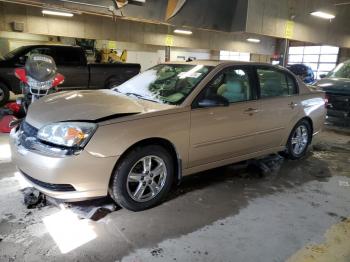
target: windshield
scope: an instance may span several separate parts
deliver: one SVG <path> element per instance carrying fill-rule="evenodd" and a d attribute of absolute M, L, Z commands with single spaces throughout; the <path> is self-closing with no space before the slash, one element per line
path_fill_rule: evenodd
<path fill-rule="evenodd" d="M 22 46 L 24 47 L 20 47 L 16 49 L 14 49 L 14 50 L 10 52 L 5 55 L 4 54 L 4 59 L 7 60 L 11 59 L 17 55 L 17 54 L 22 53 L 22 51 L 27 47 Z"/>
<path fill-rule="evenodd" d="M 160 64 L 138 75 L 121 85 L 114 88 L 115 91 L 130 96 L 134 96 L 143 99 L 163 103 L 177 105 L 183 102 L 184 100 L 196 86 L 208 73 L 213 68 L 208 66 L 200 65 L 174 64 Z"/>
<path fill-rule="evenodd" d="M 327 75 L 327 78 L 350 78 L 350 61 L 348 61 L 340 64 L 332 71 Z"/>

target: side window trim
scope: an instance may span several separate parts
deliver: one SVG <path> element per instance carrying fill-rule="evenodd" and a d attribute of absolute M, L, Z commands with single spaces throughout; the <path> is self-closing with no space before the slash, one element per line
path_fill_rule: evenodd
<path fill-rule="evenodd" d="M 254 71 L 254 67 L 250 65 L 231 65 L 224 68 L 214 75 L 212 78 L 201 91 L 192 102 L 191 107 L 193 109 L 198 109 L 198 101 L 207 88 L 209 88 L 212 83 L 222 74 L 226 71 L 230 69 L 240 69 L 245 70 L 248 74 L 250 91 L 252 94 L 252 98 L 248 100 L 244 101 L 234 102 L 230 102 L 230 105 L 240 103 L 244 103 L 248 102 L 255 101 L 258 99 L 258 80 L 255 75 Z"/>
<path fill-rule="evenodd" d="M 261 65 L 263 66 L 254 66 L 255 76 L 257 85 L 257 89 L 258 99 L 275 99 L 281 97 L 285 97 L 298 96 L 299 94 L 299 86 L 298 82 L 293 75 L 288 72 L 285 70 L 271 66 L 265 65 Z M 261 89 L 260 78 L 258 72 L 259 69 L 266 70 L 272 70 L 278 72 L 279 72 L 285 75 L 287 86 L 289 81 L 287 80 L 287 76 L 289 76 L 291 80 L 292 79 L 295 89 L 295 94 L 291 94 L 280 96 L 262 97 L 261 94 Z"/>

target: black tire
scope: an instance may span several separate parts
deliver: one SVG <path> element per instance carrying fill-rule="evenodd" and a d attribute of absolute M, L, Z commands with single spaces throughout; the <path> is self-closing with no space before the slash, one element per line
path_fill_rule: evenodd
<path fill-rule="evenodd" d="M 5 105 L 9 100 L 10 96 L 10 92 L 6 85 L 5 85 L 1 83 L 0 84 L 0 107 Z"/>
<path fill-rule="evenodd" d="M 174 164 L 171 155 L 164 147 L 156 145 L 149 145 L 142 147 L 137 147 L 131 150 L 121 161 L 116 167 L 112 176 L 109 188 L 109 193 L 112 198 L 117 204 L 126 209 L 133 211 L 140 211 L 145 210 L 160 204 L 171 189 L 174 179 Z M 128 175 L 139 161 L 146 156 L 155 156 L 163 160 L 166 170 L 166 175 L 162 189 L 150 200 L 143 202 L 135 201 L 131 196 L 128 190 L 127 182 L 128 180 Z"/>
<path fill-rule="evenodd" d="M 308 147 L 311 143 L 312 137 L 312 133 L 311 135 L 312 129 L 310 124 L 308 120 L 303 119 L 296 124 L 291 133 L 288 139 L 287 146 L 286 150 L 284 155 L 288 158 L 294 160 L 300 159 L 300 158 L 304 157 L 307 151 Z M 295 152 L 298 150 L 295 150 L 296 145 L 294 144 L 293 143 L 293 137 L 295 136 L 297 128 L 303 128 L 306 130 L 307 134 L 307 141 L 305 145 L 300 152 Z"/>

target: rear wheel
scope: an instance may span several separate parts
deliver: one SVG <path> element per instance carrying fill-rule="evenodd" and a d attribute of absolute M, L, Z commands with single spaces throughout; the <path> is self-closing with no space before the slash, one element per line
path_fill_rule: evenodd
<path fill-rule="evenodd" d="M 9 88 L 8 90 L 7 86 L 1 83 L 0 84 L 0 106 L 4 106 L 9 100 L 10 96 Z"/>
<path fill-rule="evenodd" d="M 172 158 L 169 152 L 161 146 L 152 145 L 133 149 L 126 157 L 125 157 L 116 169 L 111 181 L 109 192 L 111 196 L 120 206 L 133 211 L 141 211 L 152 207 L 159 204 L 170 190 L 174 177 L 174 166 Z"/>
<path fill-rule="evenodd" d="M 304 156 L 307 151 L 307 149 L 311 142 L 311 138 L 312 136 L 310 123 L 306 120 L 301 120 L 293 129 L 289 137 L 287 145 L 286 154 L 287 152 L 287 157 L 291 159 L 299 159 Z"/>

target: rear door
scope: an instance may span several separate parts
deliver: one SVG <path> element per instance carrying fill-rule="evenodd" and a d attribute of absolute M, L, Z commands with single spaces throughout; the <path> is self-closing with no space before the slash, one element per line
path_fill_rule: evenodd
<path fill-rule="evenodd" d="M 254 90 L 254 77 L 252 69 L 247 66 L 234 66 L 225 69 L 216 76 L 200 94 L 192 106 L 191 117 L 190 144 L 189 161 L 190 167 L 194 167 L 251 153 L 253 152 L 255 147 L 254 143 L 255 139 L 256 125 L 258 119 L 257 110 L 256 92 Z M 226 98 L 229 102 L 229 106 L 207 107 L 197 107 L 197 101 L 216 95 Z"/>
<path fill-rule="evenodd" d="M 80 88 L 84 89 L 88 88 L 89 74 L 88 68 L 86 64 L 85 57 L 81 56 L 85 54 L 83 54 L 80 48 L 75 47 L 55 46 L 56 53 L 55 60 L 58 70 L 58 72 L 64 75 L 65 79 L 64 83 L 60 86 L 66 89 L 75 89 Z"/>
<path fill-rule="evenodd" d="M 289 134 L 291 127 L 296 123 L 298 114 L 301 107 L 299 100 L 297 81 L 291 74 L 284 70 L 273 67 L 265 66 L 256 67 L 256 72 L 259 84 L 259 109 L 260 109 L 257 128 L 257 138 L 256 142 L 257 150 L 262 150 L 280 146 L 285 136 Z"/>

